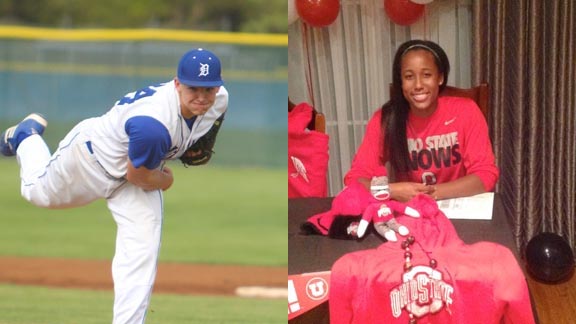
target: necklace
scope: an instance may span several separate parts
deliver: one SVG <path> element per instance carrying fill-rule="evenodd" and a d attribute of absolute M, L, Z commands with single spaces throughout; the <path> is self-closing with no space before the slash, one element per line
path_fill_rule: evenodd
<path fill-rule="evenodd" d="M 410 250 L 410 246 L 414 245 L 416 241 L 414 236 L 410 235 L 404 240 L 401 244 L 402 249 L 404 249 L 404 256 L 405 260 L 404 267 L 404 273 L 411 271 L 413 267 L 412 262 L 411 264 L 412 253 Z M 417 317 L 411 312 L 411 308 L 407 306 L 406 310 L 408 311 L 410 319 L 408 324 L 416 324 L 418 321 Z M 429 260 L 430 269 L 431 267 L 434 271 L 437 267 L 437 262 L 434 258 L 430 258 L 430 256 L 426 253 L 425 253 Z"/>

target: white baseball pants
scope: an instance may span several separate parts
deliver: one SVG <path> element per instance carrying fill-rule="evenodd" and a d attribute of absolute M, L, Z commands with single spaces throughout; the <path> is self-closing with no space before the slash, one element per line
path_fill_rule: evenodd
<path fill-rule="evenodd" d="M 162 190 L 146 191 L 122 179 L 115 179 L 109 176 L 91 153 L 86 143 L 89 139 L 82 130 L 88 125 L 86 121 L 77 125 L 60 143 L 56 152 L 51 156 L 48 147 L 40 135 L 33 135 L 22 141 L 17 150 L 17 158 L 20 165 L 21 191 L 23 197 L 35 205 L 47 208 L 65 208 L 81 206 L 102 198 L 107 200 L 107 205 L 117 225 L 116 248 L 112 266 L 115 296 L 114 305 L 113 324 L 139 324 L 144 323 L 156 274 L 157 261 L 160 247 L 163 210 Z"/>

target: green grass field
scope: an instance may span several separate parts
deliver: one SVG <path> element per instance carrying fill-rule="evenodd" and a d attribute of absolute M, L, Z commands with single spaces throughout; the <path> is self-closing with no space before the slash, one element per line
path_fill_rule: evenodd
<path fill-rule="evenodd" d="M 257 265 L 287 265 L 287 189 L 284 170 L 257 169 L 235 169 L 204 166 L 193 168 L 184 168 L 178 163 L 171 163 L 175 178 L 174 186 L 165 193 L 165 215 L 163 227 L 163 242 L 160 261 Z M 110 259 L 114 250 L 115 224 L 104 202 L 99 201 L 85 207 L 62 210 L 51 210 L 38 208 L 26 202 L 20 195 L 18 166 L 15 159 L 0 158 L 0 205 L 2 209 L 0 217 L 0 255 L 58 257 L 88 259 Z"/>
<path fill-rule="evenodd" d="M 0 324 L 93 324 L 110 323 L 112 319 L 112 311 L 113 295 L 111 291 L 86 291 L 37 287 L 5 285 L 0 285 Z M 154 294 L 147 315 L 146 324 L 185 324 L 192 323 L 207 324 L 253 324 L 286 323 L 286 300 L 247 299 L 231 297 L 213 296 L 187 296 Z"/>
<path fill-rule="evenodd" d="M 287 191 L 285 170 L 275 169 L 228 168 L 207 166 L 186 169 L 178 163 L 171 163 L 175 178 L 174 186 L 165 193 L 165 214 L 160 262 L 204 263 L 283 266 L 287 265 Z M 51 210 L 36 208 L 22 199 L 19 192 L 19 172 L 16 160 L 0 157 L 0 256 L 56 257 L 111 260 L 114 250 L 115 224 L 103 200 L 81 208 L 62 210 Z M 54 289 L 0 284 L 0 324 L 110 323 L 113 292 Z M 282 323 L 286 321 L 285 301 L 213 296 L 183 296 L 154 294 L 146 323 Z"/>

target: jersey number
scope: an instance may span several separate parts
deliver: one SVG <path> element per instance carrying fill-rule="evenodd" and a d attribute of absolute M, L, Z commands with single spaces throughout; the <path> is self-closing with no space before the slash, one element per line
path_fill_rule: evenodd
<path fill-rule="evenodd" d="M 151 85 L 150 87 L 141 89 L 135 92 L 129 94 L 122 98 L 117 104 L 118 105 L 130 104 L 142 98 L 147 97 L 152 95 L 157 91 Z"/>

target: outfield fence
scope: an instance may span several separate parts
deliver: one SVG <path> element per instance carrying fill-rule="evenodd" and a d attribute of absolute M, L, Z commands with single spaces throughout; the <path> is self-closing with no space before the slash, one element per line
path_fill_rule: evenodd
<path fill-rule="evenodd" d="M 50 124 L 45 136 L 50 148 L 55 148 L 59 139 L 79 120 L 104 114 L 116 101 L 127 93 L 148 85 L 171 80 L 175 75 L 178 61 L 182 54 L 191 48 L 202 47 L 214 52 L 221 58 L 223 69 L 223 78 L 230 95 L 229 111 L 217 143 L 213 164 L 265 167 L 286 167 L 287 119 L 286 109 L 287 91 L 287 35 L 253 34 L 150 29 L 91 30 L 75 30 L 34 28 L 15 26 L 0 26 L 0 126 L 3 128 L 19 120 L 30 112 L 40 112 L 47 116 Z"/>

